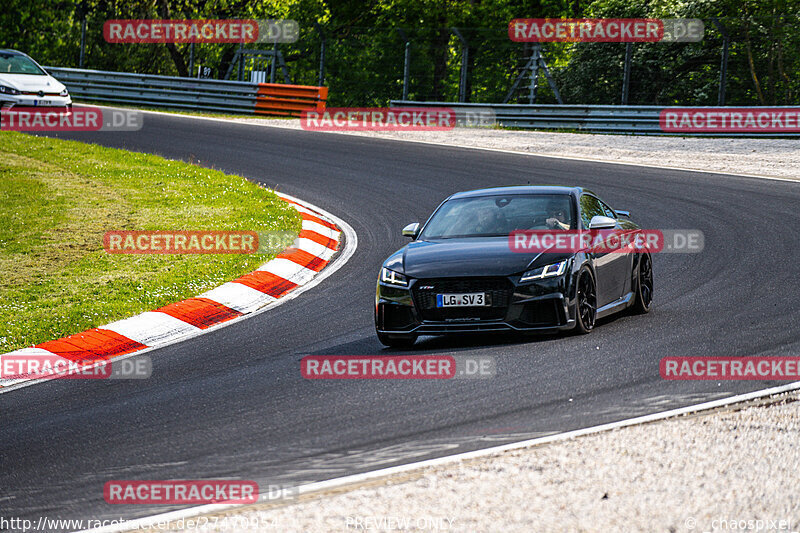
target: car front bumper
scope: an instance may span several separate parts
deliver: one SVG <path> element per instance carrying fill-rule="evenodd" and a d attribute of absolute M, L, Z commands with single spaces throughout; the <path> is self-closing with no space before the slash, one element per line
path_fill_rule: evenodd
<path fill-rule="evenodd" d="M 379 283 L 376 292 L 375 323 L 377 332 L 396 335 L 437 335 L 510 331 L 547 333 L 571 329 L 575 326 L 574 302 L 570 300 L 566 283 L 567 275 L 562 277 L 523 284 L 515 283 L 515 278 L 482 278 L 470 278 L 466 284 L 464 279 L 410 280 L 408 289 Z M 487 292 L 496 305 L 478 308 L 454 308 L 447 310 L 433 307 L 431 303 L 438 291 L 456 292 L 446 287 L 466 287 L 463 292 Z M 507 285 L 503 289 L 503 279 Z M 438 284 L 445 288 L 437 289 Z"/>
<path fill-rule="evenodd" d="M 60 109 L 71 110 L 72 104 L 71 96 L 64 97 L 47 95 L 40 97 L 36 95 L 14 95 L 0 94 L 0 106 L 7 109 L 15 107 L 38 108 L 49 109 L 55 108 Z"/>

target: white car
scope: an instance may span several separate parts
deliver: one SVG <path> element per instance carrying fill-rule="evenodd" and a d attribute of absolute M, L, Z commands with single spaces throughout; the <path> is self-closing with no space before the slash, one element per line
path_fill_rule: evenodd
<path fill-rule="evenodd" d="M 24 53 L 14 50 L 0 49 L 0 107 L 7 108 L 15 106 L 34 107 L 63 108 L 67 112 L 71 111 L 72 101 L 65 86 L 47 73 L 41 66 Z"/>

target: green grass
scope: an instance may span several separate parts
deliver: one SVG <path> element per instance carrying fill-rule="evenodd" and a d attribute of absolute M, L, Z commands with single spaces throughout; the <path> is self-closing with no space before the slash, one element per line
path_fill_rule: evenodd
<path fill-rule="evenodd" d="M 79 332 L 196 295 L 253 270 L 272 257 L 264 254 L 116 255 L 103 251 L 103 234 L 110 230 L 238 230 L 299 232 L 301 221 L 297 212 L 275 194 L 243 178 L 159 157 L 81 143 L 0 131 L 0 353 Z"/>

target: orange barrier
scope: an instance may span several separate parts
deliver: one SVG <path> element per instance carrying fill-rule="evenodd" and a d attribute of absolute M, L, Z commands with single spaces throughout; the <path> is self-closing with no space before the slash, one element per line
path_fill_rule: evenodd
<path fill-rule="evenodd" d="M 305 86 L 261 83 L 258 87 L 254 112 L 257 114 L 281 116 L 300 116 L 302 111 L 325 111 L 328 92 L 328 87 Z"/>

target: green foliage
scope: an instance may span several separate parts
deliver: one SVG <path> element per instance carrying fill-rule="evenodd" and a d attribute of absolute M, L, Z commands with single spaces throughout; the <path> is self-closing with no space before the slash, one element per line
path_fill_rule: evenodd
<path fill-rule="evenodd" d="M 650 44 L 634 44 L 629 103 L 660 105 L 717 105 L 719 81 L 723 36 L 710 19 L 716 16 L 731 36 L 725 102 L 730 105 L 796 105 L 800 96 L 800 60 L 796 53 L 800 46 L 800 0 L 692 0 L 686 1 L 596 0 L 586 7 L 587 17 L 699 18 L 704 21 L 706 28 L 704 40 L 700 43 Z M 572 103 L 607 104 L 620 103 L 625 49 L 625 44 L 595 44 L 579 43 L 571 46 L 568 61 L 557 77 L 566 101 Z"/>
<path fill-rule="evenodd" d="M 463 47 L 453 28 L 457 28 L 468 44 L 468 92 L 471 102 L 502 102 L 531 51 L 531 45 L 509 41 L 506 27 L 512 18 L 612 17 L 701 18 L 706 24 L 705 38 L 701 43 L 634 44 L 629 103 L 661 105 L 716 105 L 723 37 L 710 20 L 717 16 L 731 35 L 726 103 L 737 105 L 797 104 L 800 97 L 800 0 L 338 0 L 86 0 L 87 44 L 85 67 L 95 69 L 188 76 L 190 45 L 108 44 L 102 38 L 103 23 L 109 19 L 144 18 L 292 18 L 300 23 L 300 38 L 296 43 L 279 45 L 294 84 L 318 84 L 321 46 L 325 39 L 325 83 L 330 89 L 330 106 L 381 106 L 402 96 L 404 58 L 406 38 L 410 43 L 410 100 L 457 100 Z M 43 64 L 78 67 L 81 20 L 80 1 L 6 0 L 7 7 L 0 14 L 0 46 L 21 49 Z M 543 50 L 566 103 L 615 104 L 621 99 L 625 45 L 616 43 L 547 43 Z M 222 78 L 231 66 L 238 44 L 204 44 L 195 46 L 194 64 L 213 67 L 214 77 Z M 555 102 L 543 78 L 539 81 L 539 102 Z M 252 49 L 272 48 L 263 43 L 246 45 Z"/>

